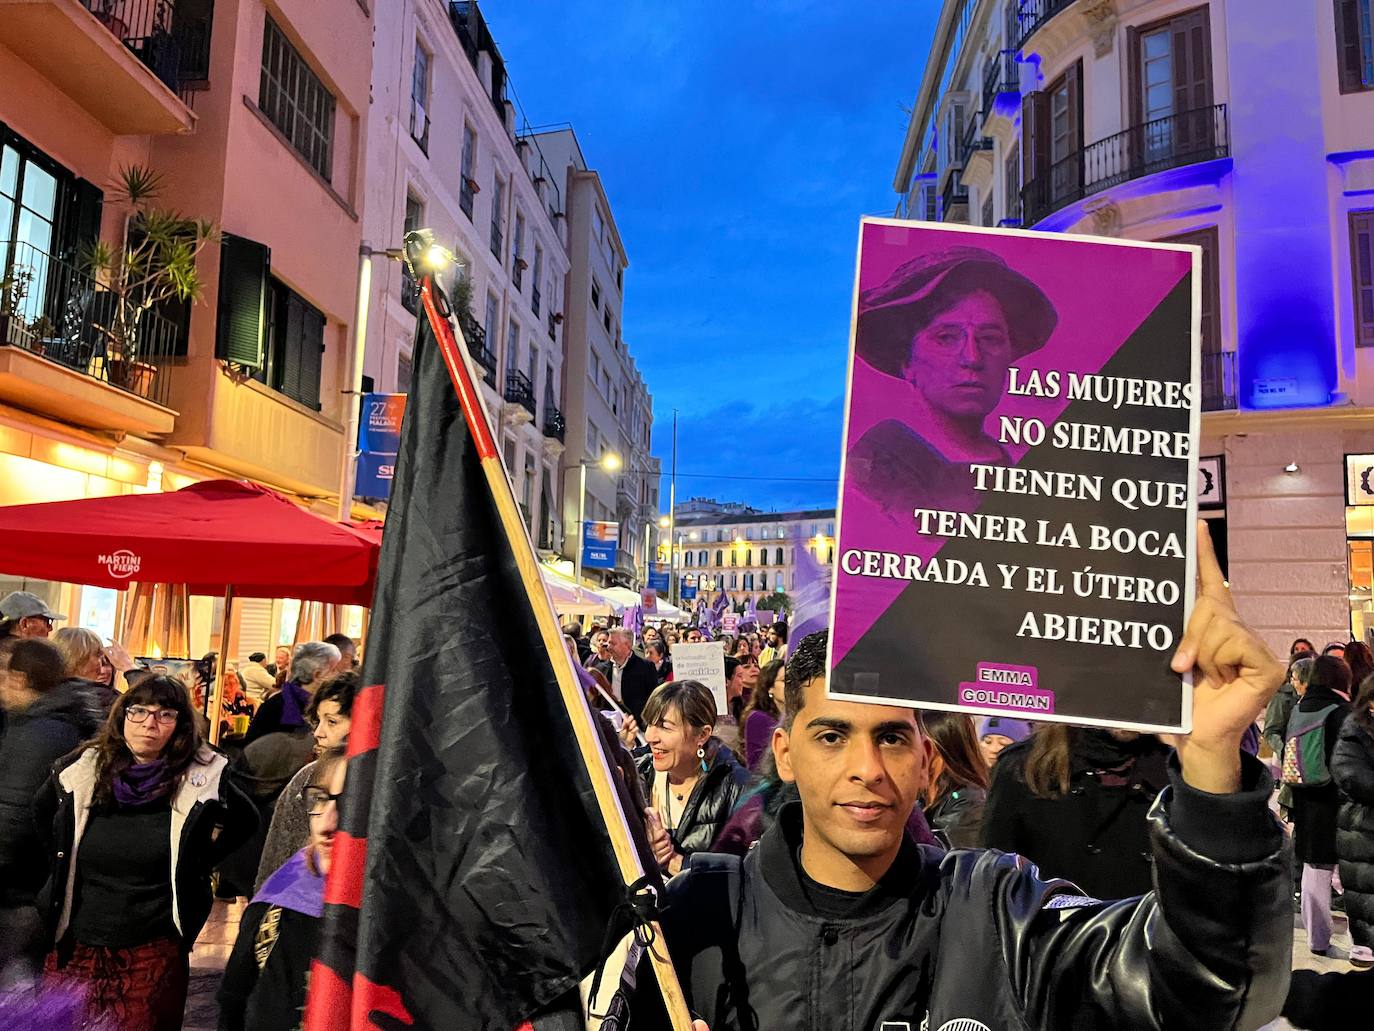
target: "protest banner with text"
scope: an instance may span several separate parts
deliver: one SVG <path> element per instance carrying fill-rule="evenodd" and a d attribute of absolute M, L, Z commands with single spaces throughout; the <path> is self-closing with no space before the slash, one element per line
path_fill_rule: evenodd
<path fill-rule="evenodd" d="M 1191 685 L 1168 668 L 1191 609 L 1195 566 L 1199 408 L 1200 255 L 1196 247 L 865 219 L 861 225 L 831 620 L 830 693 L 846 698 L 1151 730 L 1187 730 Z"/>

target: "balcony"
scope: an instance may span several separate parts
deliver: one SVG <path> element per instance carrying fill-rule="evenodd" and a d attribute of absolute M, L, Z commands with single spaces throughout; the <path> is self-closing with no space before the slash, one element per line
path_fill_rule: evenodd
<path fill-rule="evenodd" d="M 400 296 L 402 305 L 410 314 L 418 316 L 420 305 L 420 289 L 419 285 L 412 276 L 408 267 L 403 264 L 402 269 Z"/>
<path fill-rule="evenodd" d="M 974 162 L 985 163 L 990 171 L 992 163 L 993 140 L 983 135 L 981 130 L 982 118 L 976 113 L 968 119 L 959 152 L 962 169 L 962 180 L 968 179 Z"/>
<path fill-rule="evenodd" d="M 152 310 L 137 314 L 127 307 L 122 315 L 118 299 L 93 278 L 25 242 L 0 242 L 0 400 L 92 428 L 147 433 L 170 433 L 175 417 L 168 404 L 170 366 L 182 340 L 179 326 Z"/>
<path fill-rule="evenodd" d="M 1237 354 L 1233 352 L 1204 353 L 1201 358 L 1201 407 L 1204 412 L 1232 410 L 1237 409 Z"/>
<path fill-rule="evenodd" d="M 984 79 L 982 117 L 985 122 L 996 113 L 1002 97 L 1007 95 L 1020 96 L 1020 73 L 1015 50 L 1000 50 L 990 62 Z"/>
<path fill-rule="evenodd" d="M 10 49 L 116 135 L 148 135 L 188 133 L 196 121 L 189 107 L 190 89 L 208 78 L 209 44 L 213 6 L 208 1 L 193 7 L 173 0 L 0 0 L 0 45 Z"/>
<path fill-rule="evenodd" d="M 942 195 L 941 202 L 940 221 L 967 224 L 969 196 L 968 190 L 961 184 L 958 172 L 948 177 Z"/>
<path fill-rule="evenodd" d="M 506 374 L 504 400 L 509 404 L 518 406 L 526 411 L 531 420 L 536 414 L 536 406 L 532 385 L 529 379 L 524 373 L 517 370 L 508 368 Z"/>
<path fill-rule="evenodd" d="M 1020 30 L 1016 50 L 1022 50 L 1030 37 L 1049 21 L 1073 4 L 1075 0 L 1021 0 L 1017 16 Z"/>
<path fill-rule="evenodd" d="M 483 371 L 483 380 L 495 390 L 497 379 L 497 357 L 487 346 L 485 329 L 469 314 L 460 311 L 458 318 L 461 330 L 470 356 Z"/>
<path fill-rule="evenodd" d="M 1126 182 L 1174 168 L 1229 156 L 1229 127 L 1225 104 L 1190 111 L 1144 123 L 1095 143 L 1052 165 L 1048 172 L 1028 182 L 1022 192 L 1024 220 L 1031 227 L 1067 205 Z"/>
<path fill-rule="evenodd" d="M 565 418 L 561 412 L 554 404 L 551 397 L 546 397 L 544 408 L 545 412 L 543 424 L 543 435 L 550 438 L 555 439 L 561 443 L 565 441 L 566 425 Z"/>

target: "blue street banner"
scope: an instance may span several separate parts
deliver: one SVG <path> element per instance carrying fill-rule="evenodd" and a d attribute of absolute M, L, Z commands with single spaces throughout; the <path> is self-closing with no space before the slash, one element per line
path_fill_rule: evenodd
<path fill-rule="evenodd" d="M 619 539 L 619 522 L 585 521 L 584 526 L 582 565 L 586 568 L 615 568 Z"/>
<path fill-rule="evenodd" d="M 661 594 L 666 594 L 669 590 L 669 574 L 667 570 L 659 568 L 655 565 L 650 567 L 647 580 L 647 585 Z"/>
<path fill-rule="evenodd" d="M 401 426 L 406 404 L 406 395 L 400 393 L 390 394 L 368 393 L 360 398 L 359 449 L 354 495 L 361 498 L 389 499 L 399 443 Z"/>
<path fill-rule="evenodd" d="M 680 588 L 680 598 L 684 601 L 692 601 L 696 599 L 698 591 L 697 586 L 684 583 Z"/>

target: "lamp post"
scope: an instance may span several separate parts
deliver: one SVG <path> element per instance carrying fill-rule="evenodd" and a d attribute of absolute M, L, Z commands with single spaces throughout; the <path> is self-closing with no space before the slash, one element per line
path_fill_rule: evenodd
<path fill-rule="evenodd" d="M 578 523 L 577 542 L 574 558 L 574 580 L 580 587 L 582 570 L 582 557 L 585 545 L 585 512 L 587 467 L 594 464 L 607 472 L 613 473 L 620 469 L 622 464 L 620 456 L 615 451 L 605 451 L 597 462 L 593 463 L 584 458 L 578 460 L 579 478 Z"/>
<path fill-rule="evenodd" d="M 403 248 L 373 249 L 369 244 L 361 244 L 359 251 L 359 283 L 356 304 L 355 331 L 349 342 L 345 363 L 348 379 L 345 391 L 345 422 L 340 464 L 340 491 L 337 519 L 342 522 L 350 520 L 356 480 L 357 439 L 359 430 L 362 381 L 372 278 L 371 259 L 378 256 L 397 261 L 407 261 L 407 251 Z M 420 229 L 417 233 L 415 255 L 421 268 L 432 274 L 437 274 L 456 261 L 454 253 L 434 242 L 432 231 Z M 408 234 L 407 247 L 412 242 Z"/>

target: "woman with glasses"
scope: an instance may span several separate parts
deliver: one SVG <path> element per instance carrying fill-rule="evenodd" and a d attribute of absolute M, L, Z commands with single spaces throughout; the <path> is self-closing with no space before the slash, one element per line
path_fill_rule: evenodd
<path fill-rule="evenodd" d="M 210 873 L 215 864 L 253 833 L 257 818 L 250 801 L 228 780 L 226 759 L 202 743 L 185 685 L 164 675 L 146 678 L 117 699 L 104 726 L 86 749 L 57 768 L 34 802 L 38 828 L 48 837 L 49 880 L 38 902 L 56 949 L 46 961 L 49 979 L 77 987 L 84 993 L 87 1025 L 129 1031 L 174 1031 L 181 1028 L 188 981 L 188 955 L 212 908 Z"/>
<path fill-rule="evenodd" d="M 339 825 L 338 803 L 343 791 L 346 768 L 343 748 L 329 748 L 311 768 L 311 778 L 303 792 L 303 806 L 309 820 L 309 841 L 268 878 L 244 912 L 218 995 L 221 1031 L 276 1031 L 299 1026 L 308 986 L 310 967 L 316 952 L 323 906 L 323 888 L 331 864 L 333 840 Z"/>

